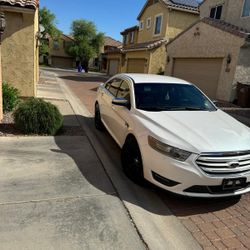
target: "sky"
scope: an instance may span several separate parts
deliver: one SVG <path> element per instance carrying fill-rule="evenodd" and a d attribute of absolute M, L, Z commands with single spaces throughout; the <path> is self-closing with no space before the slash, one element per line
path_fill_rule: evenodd
<path fill-rule="evenodd" d="M 121 40 L 120 32 L 126 28 L 133 26 L 138 24 L 137 17 L 145 2 L 145 0 L 88 0 L 40 0 L 41 7 L 45 6 L 53 12 L 56 16 L 56 25 L 63 33 L 68 34 L 70 33 L 70 27 L 73 20 L 80 19 L 82 18 L 87 20 L 92 21 L 96 24 L 98 31 L 103 32 L 108 36 L 110 36 L 117 40 Z"/>

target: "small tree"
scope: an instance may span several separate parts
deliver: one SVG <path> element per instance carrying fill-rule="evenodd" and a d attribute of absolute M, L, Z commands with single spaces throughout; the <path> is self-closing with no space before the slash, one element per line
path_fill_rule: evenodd
<path fill-rule="evenodd" d="M 50 10 L 45 7 L 44 7 L 39 10 L 39 22 L 44 28 L 44 30 L 41 35 L 42 35 L 40 41 L 40 47 L 39 52 L 40 56 L 43 55 L 47 56 L 49 53 L 49 49 L 48 36 L 52 38 L 53 39 L 57 39 L 60 37 L 61 33 L 57 28 L 56 25 L 56 18 L 55 16 Z"/>
<path fill-rule="evenodd" d="M 74 57 L 78 58 L 81 64 L 87 72 L 88 70 L 88 66 L 89 60 L 99 54 L 100 50 L 100 47 L 103 45 L 104 41 L 104 34 L 100 32 L 98 32 L 94 23 L 86 20 L 80 19 L 81 20 L 77 20 L 73 21 L 71 28 L 71 32 L 73 37 L 74 37 L 74 41 L 70 43 L 67 49 L 67 52 Z"/>

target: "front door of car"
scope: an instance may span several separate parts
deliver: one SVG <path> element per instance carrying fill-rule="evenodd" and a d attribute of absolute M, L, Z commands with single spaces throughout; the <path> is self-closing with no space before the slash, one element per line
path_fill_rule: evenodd
<path fill-rule="evenodd" d="M 124 138 L 126 135 L 130 125 L 131 125 L 130 108 L 116 105 L 113 104 L 112 107 L 113 110 L 112 115 L 113 115 L 111 128 L 112 126 L 112 131 L 118 143 L 122 146 L 123 142 L 124 142 Z M 117 98 L 121 98 L 125 99 L 131 103 L 131 95 L 129 85 L 127 81 L 123 81 L 120 86 L 117 94 Z"/>

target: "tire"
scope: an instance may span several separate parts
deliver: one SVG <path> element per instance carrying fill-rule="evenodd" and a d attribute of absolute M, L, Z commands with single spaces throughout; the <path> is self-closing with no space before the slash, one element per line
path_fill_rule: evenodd
<path fill-rule="evenodd" d="M 121 158 L 124 173 L 126 174 L 128 178 L 132 180 L 134 182 L 140 185 L 144 185 L 145 181 L 143 171 L 143 166 L 141 154 L 138 144 L 135 138 L 131 137 L 126 140 L 126 141 L 122 149 Z"/>
<path fill-rule="evenodd" d="M 98 103 L 96 103 L 95 106 L 95 119 L 94 117 L 95 125 L 96 129 L 102 131 L 104 130 L 104 126 L 101 120 L 101 115 Z"/>

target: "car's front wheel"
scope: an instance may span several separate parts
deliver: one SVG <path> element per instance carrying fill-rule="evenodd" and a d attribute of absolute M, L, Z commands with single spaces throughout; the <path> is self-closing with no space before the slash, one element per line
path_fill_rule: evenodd
<path fill-rule="evenodd" d="M 101 131 L 105 130 L 104 129 L 104 126 L 101 119 L 101 115 L 99 105 L 97 102 L 95 105 L 95 118 L 94 118 L 96 130 L 97 129 Z"/>
<path fill-rule="evenodd" d="M 145 181 L 143 171 L 143 166 L 141 154 L 138 144 L 135 138 L 133 137 L 128 137 L 122 149 L 121 158 L 123 168 L 124 172 L 130 179 L 138 184 L 143 185 Z"/>

